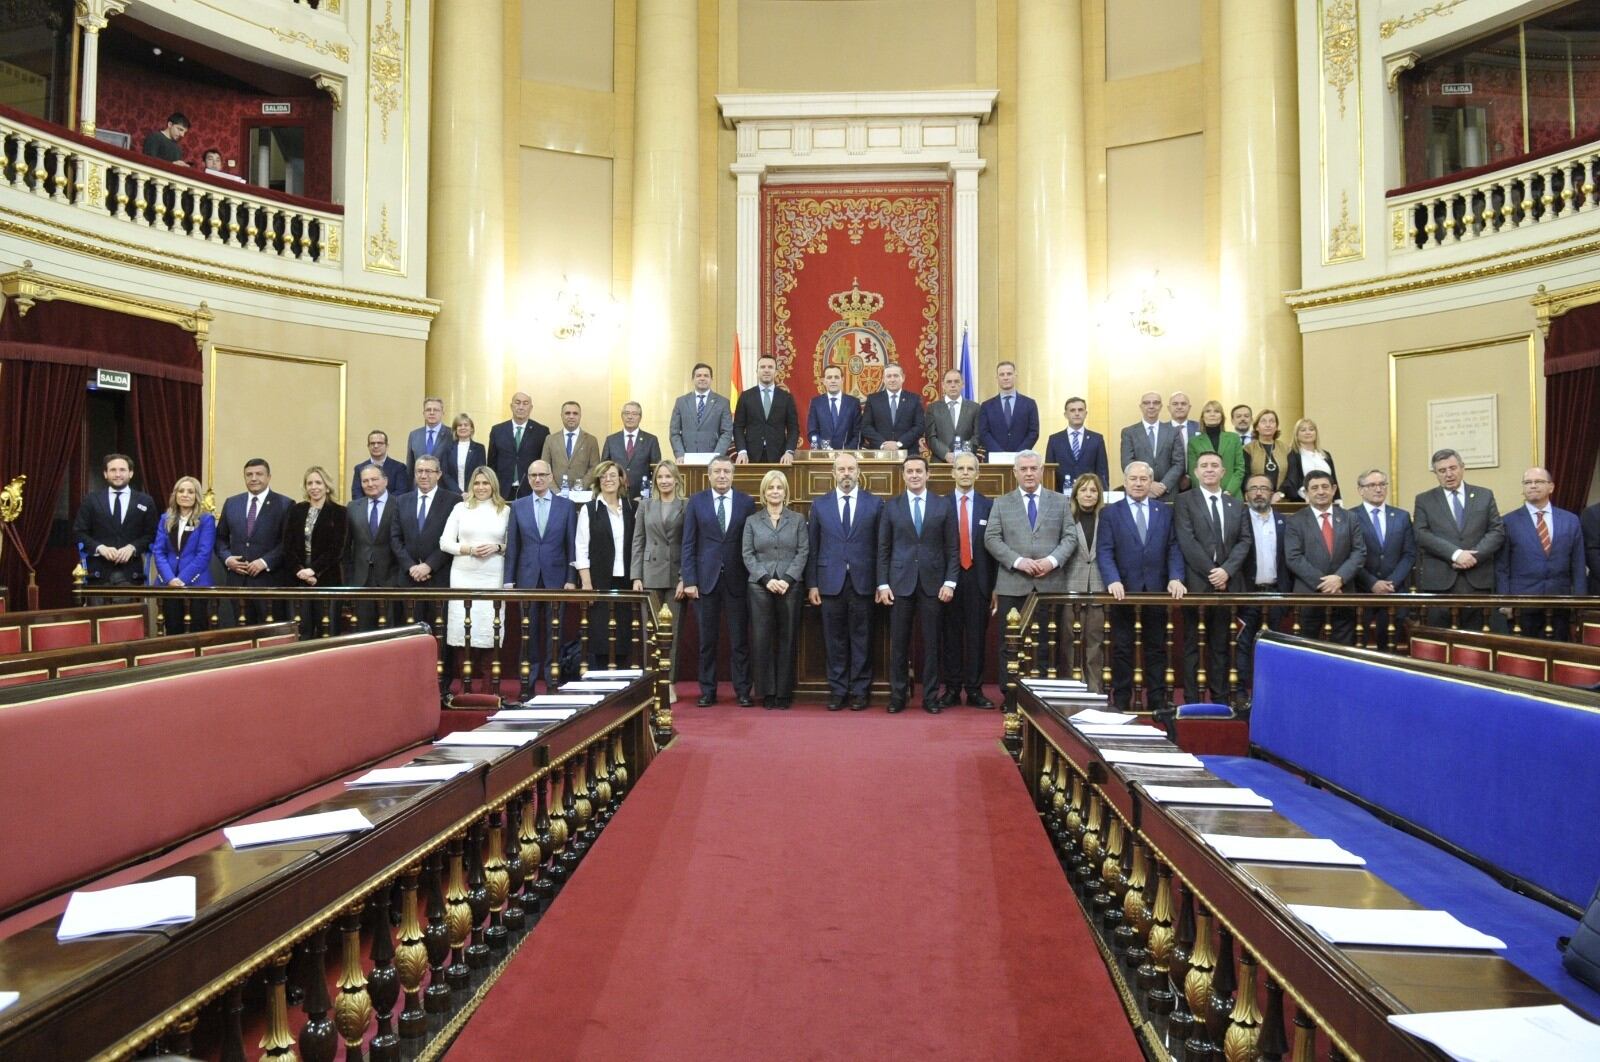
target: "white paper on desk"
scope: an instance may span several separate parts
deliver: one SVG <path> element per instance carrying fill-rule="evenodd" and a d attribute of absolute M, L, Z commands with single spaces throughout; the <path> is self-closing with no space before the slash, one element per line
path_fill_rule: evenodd
<path fill-rule="evenodd" d="M 1565 1006 L 1557 1004 L 1545 1006 L 1389 1015 L 1388 1022 L 1436 1046 L 1461 1062 L 1525 1062 L 1531 1058 L 1545 1062 L 1589 1062 L 1600 1057 L 1600 1028 Z"/>
<path fill-rule="evenodd" d="M 683 460 L 677 463 L 683 465 L 704 466 L 709 464 L 712 460 L 722 455 L 717 452 L 690 452 L 685 454 Z"/>
<path fill-rule="evenodd" d="M 533 697 L 523 703 L 523 707 L 586 707 L 601 703 L 605 698 L 605 694 L 590 694 L 572 695 L 546 694 Z"/>
<path fill-rule="evenodd" d="M 1168 767 L 1200 768 L 1204 766 L 1199 759 L 1191 754 L 1182 752 L 1149 752 L 1115 749 L 1099 749 L 1099 754 L 1106 762 L 1134 765 Z"/>
<path fill-rule="evenodd" d="M 496 731 L 456 731 L 435 740 L 434 746 L 495 747 L 515 748 L 531 743 L 541 736 L 536 732 Z"/>
<path fill-rule="evenodd" d="M 1139 738 L 1167 738 L 1166 732 L 1159 728 L 1142 724 L 1074 724 L 1075 728 L 1082 734 L 1086 736 Z"/>
<path fill-rule="evenodd" d="M 1030 688 L 1050 690 L 1067 690 L 1079 692 L 1087 691 L 1087 684 L 1081 680 L 1040 678 L 1024 678 L 1022 681 L 1024 685 Z"/>
<path fill-rule="evenodd" d="M 475 763 L 416 764 L 392 768 L 375 769 L 356 779 L 346 782 L 347 787 L 412 784 L 426 784 L 446 781 L 474 768 Z"/>
<path fill-rule="evenodd" d="M 640 669 L 610 669 L 608 670 L 592 670 L 584 674 L 584 680 L 636 680 L 644 677 L 644 671 Z"/>
<path fill-rule="evenodd" d="M 994 465 L 1014 465 L 1018 452 L 1008 451 L 992 451 L 987 454 L 987 463 Z"/>
<path fill-rule="evenodd" d="M 1346 945 L 1435 948 L 1442 949 L 1501 950 L 1507 947 L 1503 941 L 1466 926 L 1447 911 L 1427 910 L 1367 909 L 1289 904 L 1290 911 L 1331 943 Z"/>
<path fill-rule="evenodd" d="M 504 709 L 490 716 L 489 721 L 510 722 L 555 722 L 565 720 L 576 714 L 578 708 L 518 708 L 516 709 Z"/>
<path fill-rule="evenodd" d="M 267 844 L 369 830 L 373 824 L 356 808 L 227 827 L 222 831 L 234 849 Z"/>
<path fill-rule="evenodd" d="M 1272 808 L 1272 801 L 1247 788 L 1203 786 L 1197 787 L 1146 785 L 1143 790 L 1155 801 L 1162 803 L 1233 807 Z"/>
<path fill-rule="evenodd" d="M 1217 834 L 1202 834 L 1203 839 L 1224 858 L 1237 861 L 1352 866 L 1366 866 L 1365 859 L 1343 848 L 1330 839 L 1321 838 L 1265 837 Z"/>
<path fill-rule="evenodd" d="M 58 926 L 57 940 L 66 941 L 97 935 L 140 930 L 192 921 L 195 917 L 196 899 L 196 879 L 192 876 L 176 876 L 169 878 L 95 891 L 79 891 L 72 893 Z"/>
<path fill-rule="evenodd" d="M 19 1001 L 20 993 L 15 991 L 0 991 L 0 1012 Z"/>
<path fill-rule="evenodd" d="M 1085 709 L 1072 716 L 1069 721 L 1075 725 L 1080 724 L 1119 725 L 1130 723 L 1137 717 L 1133 714 L 1102 711 L 1094 709 Z"/>
<path fill-rule="evenodd" d="M 628 689 L 633 683 L 624 681 L 591 681 L 584 679 L 580 679 L 563 684 L 560 688 L 563 692 L 579 693 L 588 692 L 616 692 Z"/>

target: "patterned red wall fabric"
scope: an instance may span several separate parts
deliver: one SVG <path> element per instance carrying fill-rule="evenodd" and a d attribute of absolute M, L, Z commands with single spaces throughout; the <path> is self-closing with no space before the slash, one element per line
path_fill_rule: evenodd
<path fill-rule="evenodd" d="M 181 110 L 192 122 L 189 134 L 181 144 L 185 160 L 198 167 L 207 148 L 216 147 L 238 166 L 230 171 L 244 177 L 248 171 L 248 125 L 283 124 L 305 127 L 305 197 L 327 201 L 331 199 L 332 103 L 325 93 L 312 89 L 304 96 L 272 96 L 240 92 L 217 86 L 185 81 L 108 57 L 100 65 L 96 115 L 98 128 L 129 133 L 134 150 L 139 150 L 146 133 L 164 128 L 169 114 Z M 291 116 L 261 116 L 262 102 L 289 102 L 292 106 Z"/>

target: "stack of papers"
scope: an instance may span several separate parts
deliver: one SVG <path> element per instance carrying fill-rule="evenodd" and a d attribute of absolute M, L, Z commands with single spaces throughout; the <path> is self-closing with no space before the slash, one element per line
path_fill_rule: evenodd
<path fill-rule="evenodd" d="M 1133 714 L 1103 711 L 1092 709 L 1087 709 L 1073 715 L 1069 721 L 1076 725 L 1082 724 L 1119 725 L 1130 723 L 1137 717 Z"/>
<path fill-rule="evenodd" d="M 1058 690 L 1076 692 L 1088 691 L 1087 684 L 1081 680 L 1040 678 L 1024 678 L 1022 681 L 1025 686 L 1031 689 L 1042 690 Z"/>
<path fill-rule="evenodd" d="M 1103 724 L 1077 723 L 1073 726 L 1082 734 L 1086 736 L 1126 737 L 1131 738 L 1166 738 L 1166 732 L 1159 728 L 1143 724 Z"/>
<path fill-rule="evenodd" d="M 192 921 L 195 917 L 196 899 L 196 879 L 192 876 L 177 876 L 170 878 L 95 891 L 78 891 L 71 895 L 57 930 L 57 940 L 66 941 L 98 935 L 141 930 Z"/>
<path fill-rule="evenodd" d="M 616 692 L 628 689 L 632 682 L 579 679 L 571 682 L 565 683 L 560 687 L 562 691 L 575 693 L 586 692 Z"/>
<path fill-rule="evenodd" d="M 17 1002 L 20 997 L 20 993 L 15 991 L 0 991 L 0 1012 Z"/>
<path fill-rule="evenodd" d="M 475 765 L 471 763 L 459 762 L 442 764 L 410 765 L 393 768 L 375 769 L 356 779 L 346 782 L 347 786 L 367 786 L 435 783 L 449 780 L 464 772 L 472 770 Z"/>
<path fill-rule="evenodd" d="M 1258 837 L 1216 834 L 1202 834 L 1203 839 L 1223 857 L 1235 861 L 1355 866 L 1365 866 L 1365 859 L 1344 849 L 1330 839 L 1316 838 Z"/>
<path fill-rule="evenodd" d="M 586 707 L 601 703 L 605 698 L 604 693 L 567 695 L 557 694 L 548 694 L 536 696 L 522 703 L 528 707 Z"/>
<path fill-rule="evenodd" d="M 358 809 L 335 811 L 228 827 L 222 832 L 234 849 L 259 845 L 369 830 L 373 826 Z"/>
<path fill-rule="evenodd" d="M 1362 909 L 1309 905 L 1289 904 L 1289 910 L 1331 943 L 1349 945 L 1432 948 L 1441 949 L 1479 949 L 1500 950 L 1506 947 L 1503 941 L 1466 926 L 1447 911 L 1427 910 Z"/>
<path fill-rule="evenodd" d="M 1146 785 L 1144 790 L 1152 799 L 1160 803 L 1186 804 L 1229 807 L 1269 808 L 1273 806 L 1271 800 L 1261 796 L 1248 788 L 1201 786 L 1193 787 Z"/>
<path fill-rule="evenodd" d="M 583 676 L 585 680 L 636 680 L 644 677 L 644 671 L 640 669 L 612 669 L 608 670 L 591 670 Z"/>
<path fill-rule="evenodd" d="M 513 722 L 555 722 L 565 720 L 576 714 L 578 708 L 540 707 L 532 708 L 504 709 L 491 715 L 488 721 Z"/>
<path fill-rule="evenodd" d="M 1115 749 L 1100 749 L 1100 755 L 1108 763 L 1115 763 L 1145 766 L 1193 768 L 1203 768 L 1203 763 L 1192 754 L 1181 752 L 1146 752 Z"/>
<path fill-rule="evenodd" d="M 1389 1015 L 1388 1022 L 1430 1043 L 1463 1062 L 1524 1062 L 1529 1059 L 1539 1059 L 1543 1062 L 1586 1062 L 1600 1057 L 1600 1028 L 1561 1004 L 1542 1006 L 1448 1012 Z"/>
<path fill-rule="evenodd" d="M 506 748 L 514 748 L 524 746 L 538 739 L 540 733 L 529 731 L 524 732 L 504 731 L 478 731 L 456 731 L 434 741 L 435 746 L 493 747 Z"/>

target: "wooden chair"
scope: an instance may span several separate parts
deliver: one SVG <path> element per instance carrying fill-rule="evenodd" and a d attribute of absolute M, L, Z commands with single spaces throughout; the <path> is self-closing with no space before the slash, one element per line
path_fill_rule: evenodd
<path fill-rule="evenodd" d="M 1589 688 L 1600 686 L 1600 666 L 1591 665 L 1567 661 L 1552 660 L 1550 670 L 1550 681 L 1562 685 Z"/>
<path fill-rule="evenodd" d="M 1492 669 L 1492 653 L 1489 649 L 1457 644 L 1450 647 L 1450 663 L 1478 670 L 1488 671 Z"/>
<path fill-rule="evenodd" d="M 1547 680 L 1548 670 L 1548 661 L 1542 658 L 1502 650 L 1494 655 L 1494 670 L 1499 673 L 1529 679 L 1541 681 Z"/>
<path fill-rule="evenodd" d="M 1449 645 L 1445 642 L 1412 636 L 1409 641 L 1410 651 L 1409 655 L 1414 659 L 1427 660 L 1444 663 L 1449 661 Z"/>

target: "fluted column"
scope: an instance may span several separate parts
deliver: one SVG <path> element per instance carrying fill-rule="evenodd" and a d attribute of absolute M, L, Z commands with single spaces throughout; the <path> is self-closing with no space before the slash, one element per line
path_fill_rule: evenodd
<path fill-rule="evenodd" d="M 503 20 L 502 0 L 451 0 L 435 5 L 430 140 L 428 274 L 429 292 L 443 304 L 429 337 L 425 378 L 428 393 L 443 396 L 449 415 L 463 410 L 478 419 L 499 414 L 504 403 L 504 226 L 504 62 L 497 31 Z"/>
<path fill-rule="evenodd" d="M 953 224 L 954 264 L 954 332 L 952 336 L 952 364 L 959 367 L 961 335 L 964 328 L 975 357 L 980 348 L 978 261 L 979 220 L 978 179 L 986 164 L 981 158 L 952 163 L 950 168 L 954 187 Z M 981 387 L 986 381 L 974 381 Z M 974 122 L 973 135 L 975 139 L 976 131 Z"/>
<path fill-rule="evenodd" d="M 697 350 L 699 289 L 698 135 L 696 105 L 698 75 L 697 0 L 638 0 L 635 96 L 631 330 L 627 367 L 635 393 L 649 401 L 664 426 L 672 398 L 686 389 L 690 365 L 714 352 Z M 726 377 L 719 374 L 719 389 L 726 389 Z M 757 339 L 744 336 L 746 350 Z"/>
<path fill-rule="evenodd" d="M 1012 357 L 1022 370 L 1021 389 L 1036 396 L 1044 413 L 1060 409 L 1068 395 L 1085 393 L 1088 380 L 1083 79 L 1081 3 L 1077 0 L 1018 0 L 1017 201 L 1017 350 L 987 352 L 986 363 Z M 985 379 L 979 387 L 980 393 L 992 383 Z"/>
<path fill-rule="evenodd" d="M 77 23 L 82 30 L 81 45 L 82 51 L 78 114 L 78 129 L 84 136 L 93 136 L 96 129 L 96 112 L 99 33 L 108 26 L 109 17 L 125 12 L 128 0 L 75 0 L 75 15 Z"/>
<path fill-rule="evenodd" d="M 1295 18 L 1292 4 L 1262 4 L 1255 0 L 1221 0 L 1221 232 L 1218 337 L 1224 404 L 1242 402 L 1279 411 L 1282 423 L 1289 424 L 1303 411 L 1301 345 L 1297 322 L 1281 295 L 1299 285 L 1299 216 Z"/>
<path fill-rule="evenodd" d="M 731 167 L 737 182 L 736 213 L 736 330 L 741 340 L 741 352 L 753 368 L 755 354 L 761 353 L 751 345 L 760 343 L 760 289 L 761 245 L 760 188 L 765 166 L 760 163 L 736 163 Z M 753 369 L 743 375 L 746 380 L 753 380 Z"/>

